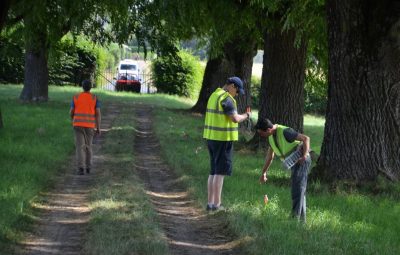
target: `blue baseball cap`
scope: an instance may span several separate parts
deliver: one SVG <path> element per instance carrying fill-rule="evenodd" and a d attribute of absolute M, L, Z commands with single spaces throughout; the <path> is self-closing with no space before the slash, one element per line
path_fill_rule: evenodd
<path fill-rule="evenodd" d="M 243 84 L 242 80 L 238 77 L 231 77 L 229 78 L 228 78 L 226 83 L 229 84 L 233 84 L 239 89 L 239 93 L 240 95 L 244 95 L 245 93 Z"/>

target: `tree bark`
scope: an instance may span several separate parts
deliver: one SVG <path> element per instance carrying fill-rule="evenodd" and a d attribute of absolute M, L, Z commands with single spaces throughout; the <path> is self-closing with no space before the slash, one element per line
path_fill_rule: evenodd
<path fill-rule="evenodd" d="M 245 95 L 239 95 L 237 98 L 238 108 L 238 112 L 241 113 L 245 112 L 247 106 L 251 106 L 251 89 L 250 91 L 251 83 L 252 69 L 253 63 L 253 59 L 257 52 L 256 41 L 251 38 L 244 38 L 240 37 L 236 38 L 230 42 L 225 44 L 224 51 L 225 55 L 227 59 L 231 64 L 233 72 L 231 76 L 236 76 L 241 78 L 244 84 Z M 246 48 L 243 48 L 239 45 L 246 45 Z"/>
<path fill-rule="evenodd" d="M 0 31 L 1 31 L 3 27 L 6 20 L 9 9 L 11 5 L 11 0 L 3 0 L 1 1 L 0 2 Z"/>
<path fill-rule="evenodd" d="M 229 67 L 229 63 L 227 61 L 223 56 L 219 56 L 219 57 L 208 60 L 205 71 L 202 83 L 202 87 L 199 96 L 198 100 L 195 105 L 191 109 L 191 111 L 200 113 L 204 114 L 206 112 L 207 102 L 212 92 L 217 88 L 225 84 L 227 78 L 232 72 Z"/>
<path fill-rule="evenodd" d="M 298 47 L 295 46 L 296 32 L 293 30 L 281 32 L 280 27 L 269 32 L 264 34 L 264 53 L 260 97 L 260 104 L 259 119 L 264 118 L 268 118 L 273 122 L 291 127 L 299 132 L 303 132 L 304 98 L 304 84 L 305 74 L 306 52 L 307 47 L 304 38 Z"/>
<path fill-rule="evenodd" d="M 5 23 L 8 12 L 11 5 L 11 0 L 4 0 L 0 1 L 0 33 Z M 3 123 L 1 111 L 1 107 L 0 109 L 0 129 L 4 127 Z"/>
<path fill-rule="evenodd" d="M 0 129 L 4 127 L 2 117 L 1 108 L 0 111 Z"/>
<path fill-rule="evenodd" d="M 43 31 L 39 31 L 37 28 L 33 28 L 34 24 L 31 19 L 27 18 L 25 19 L 26 31 L 27 34 L 25 38 L 26 44 L 24 79 L 24 86 L 20 95 L 20 99 L 27 102 L 30 101 L 40 102 L 48 100 L 48 67 L 47 63 L 48 53 L 47 32 Z"/>
<path fill-rule="evenodd" d="M 196 112 L 205 113 L 208 99 L 211 94 L 216 88 L 224 85 L 228 77 L 233 76 L 237 76 L 241 78 L 244 84 L 246 95 L 237 97 L 238 108 L 238 112 L 241 113 L 245 111 L 246 106 L 250 106 L 251 98 L 250 90 L 253 59 L 256 53 L 256 43 L 247 38 L 247 47 L 243 49 L 239 47 L 241 41 L 245 40 L 241 38 L 237 38 L 229 42 L 225 43 L 223 50 L 223 55 L 213 59 L 210 59 L 207 63 L 203 80 L 202 86 L 198 100 L 191 110 Z"/>
<path fill-rule="evenodd" d="M 398 32 L 400 28 L 400 5 L 398 1 L 392 0 L 373 1 L 351 0 L 347 1 L 327 0 L 329 55 L 328 94 L 328 100 L 324 138 L 317 166 L 313 171 L 316 177 L 331 182 L 345 180 L 360 183 L 367 181 L 375 181 L 380 174 L 391 180 L 398 181 L 400 174 L 400 116 L 399 112 L 400 78 L 400 51 L 399 47 L 400 37 Z"/>

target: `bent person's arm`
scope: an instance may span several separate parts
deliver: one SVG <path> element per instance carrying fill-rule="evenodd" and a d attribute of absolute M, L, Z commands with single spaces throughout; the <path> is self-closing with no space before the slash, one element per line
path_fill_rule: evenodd
<path fill-rule="evenodd" d="M 264 165 L 262 171 L 262 175 L 260 177 L 260 183 L 264 183 L 266 182 L 268 178 L 267 177 L 268 170 L 271 164 L 275 154 L 274 154 L 273 150 L 269 146 L 267 153 Z"/>
<path fill-rule="evenodd" d="M 299 160 L 303 161 L 305 160 L 310 149 L 310 138 L 308 136 L 299 133 L 297 137 L 296 136 L 296 140 L 301 141 L 303 144 L 303 157 L 300 159 Z"/>

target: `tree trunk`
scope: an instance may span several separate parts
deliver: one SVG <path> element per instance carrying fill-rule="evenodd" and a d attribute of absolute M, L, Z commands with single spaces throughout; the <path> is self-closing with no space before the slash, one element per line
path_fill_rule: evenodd
<path fill-rule="evenodd" d="M 11 5 L 11 0 L 3 0 L 1 1 L 0 2 L 0 31 L 1 31 L 3 27 L 6 20 L 9 9 Z"/>
<path fill-rule="evenodd" d="M 8 13 L 9 7 L 10 9 L 11 1 L 9 0 L 4 0 L 0 1 L 0 33 L 4 25 Z M 3 128 L 3 123 L 2 119 L 1 108 L 0 109 L 0 129 Z"/>
<path fill-rule="evenodd" d="M 208 60 L 205 71 L 202 83 L 202 87 L 199 96 L 198 100 L 194 106 L 192 107 L 191 111 L 200 113 L 204 114 L 206 111 L 207 102 L 212 92 L 217 88 L 225 84 L 227 78 L 232 72 L 229 67 L 229 64 L 224 57 L 220 56 L 213 59 Z"/>
<path fill-rule="evenodd" d="M 39 102 L 48 100 L 48 67 L 47 62 L 48 52 L 47 33 L 36 28 L 32 19 L 27 18 L 25 19 L 26 33 L 25 41 L 26 48 L 25 59 L 24 82 L 24 86 L 19 98 L 24 101 L 34 101 Z"/>
<path fill-rule="evenodd" d="M 303 132 L 304 96 L 304 87 L 306 54 L 306 44 L 304 39 L 300 43 L 299 47 L 295 47 L 296 32 L 293 30 L 282 32 L 279 28 L 264 34 L 264 53 L 260 97 L 260 105 L 259 118 L 269 118 L 272 122 L 288 126 L 300 132 Z"/>
<path fill-rule="evenodd" d="M 4 127 L 2 119 L 2 115 L 1 110 L 0 108 L 0 129 Z"/>
<path fill-rule="evenodd" d="M 239 95 L 237 99 L 239 113 L 244 113 L 247 106 L 251 106 L 251 90 L 250 92 L 253 61 L 253 59 L 257 52 L 256 41 L 249 38 L 236 38 L 229 43 L 225 43 L 224 52 L 227 59 L 230 62 L 233 69 L 233 72 L 231 76 L 237 76 L 241 78 L 244 84 L 245 95 Z M 243 48 L 239 45 L 247 45 L 246 48 Z"/>
<path fill-rule="evenodd" d="M 351 0 L 347 1 L 327 0 L 329 55 L 328 100 L 324 138 L 318 163 L 314 171 L 315 177 L 332 182 L 339 180 L 349 180 L 359 184 L 365 181 L 375 181 L 380 174 L 391 180 L 399 180 L 400 172 L 400 121 L 399 106 L 400 84 L 400 50 L 398 46 L 400 41 L 400 6 L 398 2 L 393 0 L 371 1 Z"/>
<path fill-rule="evenodd" d="M 251 98 L 250 90 L 253 59 L 256 53 L 256 45 L 255 41 L 253 42 L 247 38 L 247 45 L 246 49 L 242 49 L 237 45 L 240 45 L 239 41 L 245 39 L 237 38 L 233 42 L 229 42 L 224 45 L 224 51 L 223 55 L 213 59 L 210 59 L 207 63 L 203 80 L 202 86 L 198 100 L 191 110 L 196 112 L 205 113 L 208 99 L 211 94 L 216 88 L 224 85 L 228 77 L 233 76 L 237 76 L 241 78 L 244 83 L 246 94 L 237 98 L 238 106 L 238 113 L 244 113 L 246 106 L 250 106 Z"/>

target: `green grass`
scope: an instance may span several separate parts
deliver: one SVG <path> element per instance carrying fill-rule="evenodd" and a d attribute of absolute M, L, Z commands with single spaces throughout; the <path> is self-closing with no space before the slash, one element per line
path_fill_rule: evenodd
<path fill-rule="evenodd" d="M 45 187 L 50 185 L 50 181 L 73 150 L 73 141 L 71 137 L 72 130 L 68 115 L 68 111 L 63 103 L 58 101 L 52 101 L 47 104 L 20 104 L 17 99 L 21 86 L 0 86 L 0 103 L 4 126 L 0 131 L 0 174 L 1 178 L 0 185 L 0 249 L 4 240 L 10 240 L 14 241 L 20 237 L 19 231 L 14 228 L 14 224 L 25 225 L 31 216 L 29 203 L 33 197 Z"/>
<path fill-rule="evenodd" d="M 225 179 L 222 202 L 230 209 L 227 215 L 231 229 L 241 236 L 249 236 L 252 241 L 246 248 L 249 254 L 400 254 L 399 220 L 400 206 L 396 197 L 390 194 L 372 195 L 360 191 L 329 193 L 322 183 L 313 183 L 307 198 L 308 213 L 307 224 L 303 225 L 289 218 L 291 204 L 289 174 L 281 170 L 279 162 L 275 161 L 271 168 L 267 185 L 259 185 L 258 180 L 265 155 L 247 150 L 242 146 L 235 146 L 241 150 L 235 151 L 233 176 Z M 134 124 L 127 115 L 136 104 L 147 104 L 151 107 L 155 107 L 156 117 L 154 124 L 163 148 L 163 155 L 186 183 L 193 196 L 202 208 L 206 201 L 206 185 L 209 169 L 209 157 L 202 135 L 203 117 L 185 112 L 193 103 L 176 97 L 161 95 L 142 95 L 96 91 L 103 103 L 104 110 L 111 101 L 122 102 L 127 106 L 109 134 L 109 139 L 120 141 L 124 146 L 106 147 L 107 160 L 103 163 L 107 169 L 96 184 L 91 199 L 92 217 L 85 251 L 89 254 L 125 253 L 164 254 L 165 244 L 161 241 L 158 224 L 149 224 L 155 215 L 143 192 L 143 188 L 134 174 L 128 171 L 118 171 L 118 169 L 129 169 L 135 160 L 129 141 L 133 138 L 132 131 Z M 29 205 L 38 193 L 50 187 L 52 178 L 58 173 L 74 150 L 72 129 L 68 114 L 70 98 L 81 89 L 66 87 L 49 87 L 50 102 L 43 104 L 21 104 L 17 99 L 22 86 L 0 86 L 0 105 L 5 127 L 0 130 L 0 254 L 7 254 L 7 247 L 21 238 L 20 231 L 28 227 L 33 213 Z M 306 134 L 310 135 L 312 148 L 319 152 L 323 136 L 324 120 L 306 115 L 304 129 Z M 263 202 L 263 194 L 268 194 L 270 201 L 266 207 Z M 400 190 L 397 184 L 394 190 Z"/>
<path fill-rule="evenodd" d="M 231 210 L 227 215 L 231 228 L 242 236 L 250 236 L 253 241 L 247 247 L 248 254 L 285 254 L 398 254 L 400 250 L 400 238 L 398 234 L 400 227 L 398 216 L 400 212 L 400 204 L 389 196 L 368 196 L 358 192 L 330 194 L 326 189 L 322 188 L 317 192 L 307 194 L 308 215 L 307 224 L 304 225 L 288 217 L 291 208 L 290 189 L 290 178 L 288 173 L 281 170 L 279 161 L 275 161 L 271 167 L 269 174 L 269 180 L 266 185 L 259 185 L 258 180 L 265 157 L 264 153 L 255 153 L 239 147 L 241 151 L 235 151 L 233 176 L 225 179 L 223 194 L 223 203 Z M 206 203 L 206 185 L 209 169 L 209 158 L 205 143 L 202 137 L 203 117 L 194 116 L 186 112 L 166 109 L 159 109 L 157 113 L 157 132 L 162 144 L 163 152 L 168 161 L 187 182 L 193 195 L 198 199 L 200 207 Z M 306 116 L 305 121 L 305 133 L 310 136 L 313 149 L 319 152 L 323 136 L 324 120 L 316 117 Z M 263 194 L 268 194 L 270 201 L 266 207 L 263 203 Z"/>
<path fill-rule="evenodd" d="M 320 153 L 321 146 L 323 138 L 324 127 L 325 123 L 325 119 L 321 117 L 318 117 L 310 115 L 305 115 L 304 118 L 304 133 L 311 137 L 311 147 L 315 152 Z"/>

